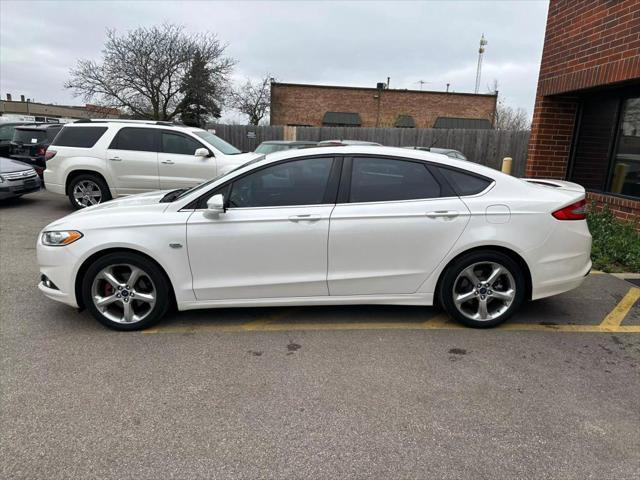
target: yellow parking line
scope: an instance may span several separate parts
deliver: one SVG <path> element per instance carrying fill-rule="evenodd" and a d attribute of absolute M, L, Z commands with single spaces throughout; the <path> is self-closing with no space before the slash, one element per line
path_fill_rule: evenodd
<path fill-rule="evenodd" d="M 242 324 L 234 324 L 226 325 L 222 324 L 189 326 L 170 326 L 160 327 L 144 330 L 145 334 L 167 333 L 180 334 L 214 332 L 270 332 L 293 331 L 344 331 L 367 330 L 447 330 L 462 329 L 466 327 L 452 321 L 444 314 L 440 314 L 424 322 L 397 322 L 313 323 L 309 322 L 287 323 L 272 323 L 268 320 L 263 320 Z M 495 329 L 501 331 L 530 331 L 592 333 L 640 333 L 640 325 L 627 326 L 577 325 L 553 325 L 506 323 Z"/>
<path fill-rule="evenodd" d="M 634 304 L 640 297 L 640 288 L 632 287 L 612 311 L 608 314 L 600 325 L 601 328 L 607 331 L 618 331 L 623 320 Z"/>

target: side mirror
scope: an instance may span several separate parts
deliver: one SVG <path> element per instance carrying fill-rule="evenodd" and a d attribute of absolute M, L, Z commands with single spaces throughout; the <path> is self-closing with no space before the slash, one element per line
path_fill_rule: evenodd
<path fill-rule="evenodd" d="M 195 154 L 193 154 L 197 157 L 207 158 L 211 156 L 212 156 L 208 149 L 204 148 L 198 148 L 195 152 Z"/>
<path fill-rule="evenodd" d="M 204 213 L 205 218 L 217 219 L 222 212 L 223 214 L 226 210 L 224 204 L 224 197 L 222 194 L 218 194 L 211 197 L 207 202 L 207 208 Z"/>

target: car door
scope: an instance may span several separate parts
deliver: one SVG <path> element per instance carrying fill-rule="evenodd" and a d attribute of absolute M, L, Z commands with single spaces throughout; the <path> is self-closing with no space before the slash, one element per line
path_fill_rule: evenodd
<path fill-rule="evenodd" d="M 207 148 L 195 139 L 185 134 L 162 130 L 161 135 L 161 145 L 159 157 L 159 172 L 161 189 L 174 189 L 194 186 L 217 176 L 216 160 L 212 153 L 209 157 L 195 156 L 196 149 Z"/>
<path fill-rule="evenodd" d="M 338 161 L 330 157 L 313 157 L 279 162 L 251 172 L 210 194 L 222 193 L 226 198 L 227 210 L 215 219 L 207 218 L 202 210 L 196 210 L 189 219 L 187 225 L 188 250 L 193 279 L 193 289 L 198 300 L 248 299 L 327 296 L 327 247 L 330 214 L 334 206 L 338 180 Z"/>
<path fill-rule="evenodd" d="M 453 194 L 449 186 L 438 181 L 437 172 L 433 173 L 424 162 L 394 158 L 369 156 L 345 159 L 338 203 L 330 219 L 328 278 L 330 295 L 340 296 L 386 294 L 410 294 L 415 292 L 453 246 L 463 231 L 469 219 L 469 211 L 461 200 Z"/>
<path fill-rule="evenodd" d="M 156 190 L 160 187 L 158 176 L 158 129 L 135 127 L 124 127 L 117 132 L 106 152 L 106 161 L 107 167 L 113 179 L 118 195 L 125 195 L 139 193 L 147 191 Z"/>

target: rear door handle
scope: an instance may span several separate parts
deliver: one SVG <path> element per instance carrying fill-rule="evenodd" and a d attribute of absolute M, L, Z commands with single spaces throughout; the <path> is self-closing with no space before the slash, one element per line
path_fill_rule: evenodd
<path fill-rule="evenodd" d="M 123 160 L 119 157 L 111 157 L 113 158 L 109 158 L 109 160 L 114 161 L 121 161 Z"/>
<path fill-rule="evenodd" d="M 173 163 L 176 163 L 171 160 L 164 160 L 160 162 L 163 164 L 171 165 L 175 164 Z"/>
<path fill-rule="evenodd" d="M 306 221 L 313 222 L 317 221 L 321 219 L 321 215 L 311 214 L 304 214 L 300 215 L 294 215 L 289 217 L 289 220 L 293 222 L 297 222 Z"/>
<path fill-rule="evenodd" d="M 458 211 L 444 210 L 442 211 L 434 211 L 426 213 L 427 218 L 454 218 L 460 215 Z"/>

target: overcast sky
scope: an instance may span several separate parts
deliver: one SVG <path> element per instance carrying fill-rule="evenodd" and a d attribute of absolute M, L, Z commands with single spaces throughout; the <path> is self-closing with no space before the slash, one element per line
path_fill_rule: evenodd
<path fill-rule="evenodd" d="M 474 92 L 478 44 L 482 32 L 488 40 L 483 66 L 481 92 L 497 78 L 501 95 L 506 104 L 532 111 L 542 49 L 548 1 L 428 1 L 423 2 L 383 1 L 236 1 L 232 2 L 132 0 L 124 1 L 28 1 L 0 0 L 0 90 L 3 100 L 8 91 L 18 98 L 20 94 L 43 103 L 82 104 L 82 98 L 76 98 L 62 86 L 77 59 L 100 59 L 107 27 L 123 32 L 136 27 L 170 22 L 183 25 L 190 31 L 215 32 L 228 46 L 227 53 L 237 60 L 233 81 L 261 77 L 268 71 L 280 81 L 358 86 L 373 86 L 391 76 L 391 88 L 420 89 L 419 80 L 425 81 L 424 90 L 444 90 L 449 82 L 453 91 Z"/>

